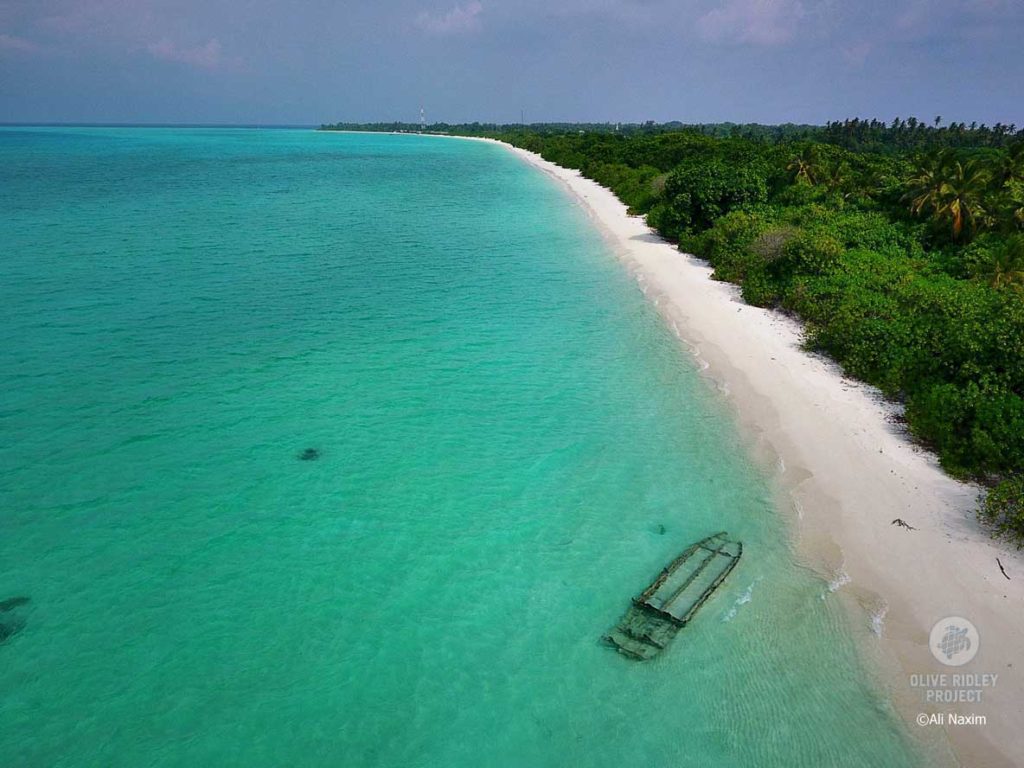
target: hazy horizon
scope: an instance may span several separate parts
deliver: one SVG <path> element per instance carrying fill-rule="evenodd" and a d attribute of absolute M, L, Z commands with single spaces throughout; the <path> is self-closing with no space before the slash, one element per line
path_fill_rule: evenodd
<path fill-rule="evenodd" d="M 276 0 L 256 0 L 243 10 L 222 0 L 0 0 L 0 123 L 240 124 L 315 125 L 326 122 L 417 122 L 421 105 L 429 122 L 520 122 L 551 122 L 822 123 L 854 116 L 889 121 L 896 117 L 1024 124 L 1020 87 L 1024 74 L 1018 43 L 1024 30 L 1024 4 L 1010 0 L 898 0 L 845 5 L 833 0 L 568 0 L 554 7 L 536 0 L 387 0 L 367 6 L 308 0 L 299 7 Z"/>

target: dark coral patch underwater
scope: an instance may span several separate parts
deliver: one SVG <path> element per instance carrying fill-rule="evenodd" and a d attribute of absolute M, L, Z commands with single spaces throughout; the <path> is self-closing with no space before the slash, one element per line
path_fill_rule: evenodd
<path fill-rule="evenodd" d="M 0 613 L 5 614 L 2 620 L 0 620 L 0 645 L 25 628 L 25 621 L 15 610 L 31 602 L 29 597 L 18 596 L 0 601 Z"/>

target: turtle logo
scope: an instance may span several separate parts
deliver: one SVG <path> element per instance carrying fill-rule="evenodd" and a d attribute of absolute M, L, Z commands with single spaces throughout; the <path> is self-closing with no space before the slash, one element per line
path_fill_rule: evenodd
<path fill-rule="evenodd" d="M 971 642 L 967 635 L 968 631 L 967 627 L 958 627 L 955 625 L 951 624 L 947 626 L 946 631 L 939 643 L 939 649 L 948 660 L 953 658 L 953 656 L 965 650 L 969 650 L 971 646 Z"/>
<path fill-rule="evenodd" d="M 961 617 L 948 617 L 941 620 L 934 625 L 930 633 L 929 646 L 935 658 L 943 664 L 949 666 L 960 666 L 969 662 L 974 658 L 978 650 L 979 636 L 977 629 L 970 621 Z"/>

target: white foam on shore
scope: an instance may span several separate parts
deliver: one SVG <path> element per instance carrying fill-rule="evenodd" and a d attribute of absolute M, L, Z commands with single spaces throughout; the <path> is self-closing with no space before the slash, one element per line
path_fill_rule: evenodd
<path fill-rule="evenodd" d="M 764 578 L 759 576 L 753 580 L 735 601 L 732 607 L 727 611 L 722 620 L 724 622 L 728 622 L 735 618 L 739 609 L 744 605 L 748 603 L 752 600 L 754 586 Z"/>
<path fill-rule="evenodd" d="M 889 609 L 887 604 L 883 603 L 870 614 L 870 622 L 872 633 L 877 637 L 882 637 L 885 626 L 885 620 Z"/>
<path fill-rule="evenodd" d="M 845 569 L 843 565 L 841 565 L 827 582 L 827 591 L 820 596 L 824 599 L 830 594 L 834 593 L 847 584 L 851 583 L 851 578 Z"/>

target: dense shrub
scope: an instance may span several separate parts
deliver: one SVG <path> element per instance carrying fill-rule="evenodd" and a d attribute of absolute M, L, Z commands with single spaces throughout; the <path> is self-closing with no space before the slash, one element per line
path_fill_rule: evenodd
<path fill-rule="evenodd" d="M 772 219 L 769 212 L 762 211 L 735 211 L 720 218 L 715 227 L 707 230 L 699 236 L 687 242 L 715 268 L 715 279 L 741 283 L 750 275 L 751 271 L 757 271 L 763 268 L 764 260 L 755 257 L 751 249 L 753 242 L 767 229 L 771 226 Z"/>
<path fill-rule="evenodd" d="M 835 237 L 821 232 L 803 231 L 793 236 L 782 246 L 780 257 L 773 262 L 773 268 L 781 276 L 790 277 L 798 274 L 807 275 L 823 275 L 833 270 L 838 264 L 844 252 L 842 245 Z"/>
<path fill-rule="evenodd" d="M 981 519 L 990 525 L 1000 534 L 1015 538 L 1019 544 L 1024 541 L 1024 475 L 1016 475 L 999 483 L 987 493 L 979 512 Z"/>
<path fill-rule="evenodd" d="M 704 161 L 680 166 L 667 177 L 664 190 L 664 198 L 677 216 L 683 228 L 701 230 L 711 225 L 721 216 L 741 207 L 766 202 L 768 197 L 768 170 L 761 164 L 751 160 L 739 163 L 729 162 L 722 158 L 712 157 Z"/>

